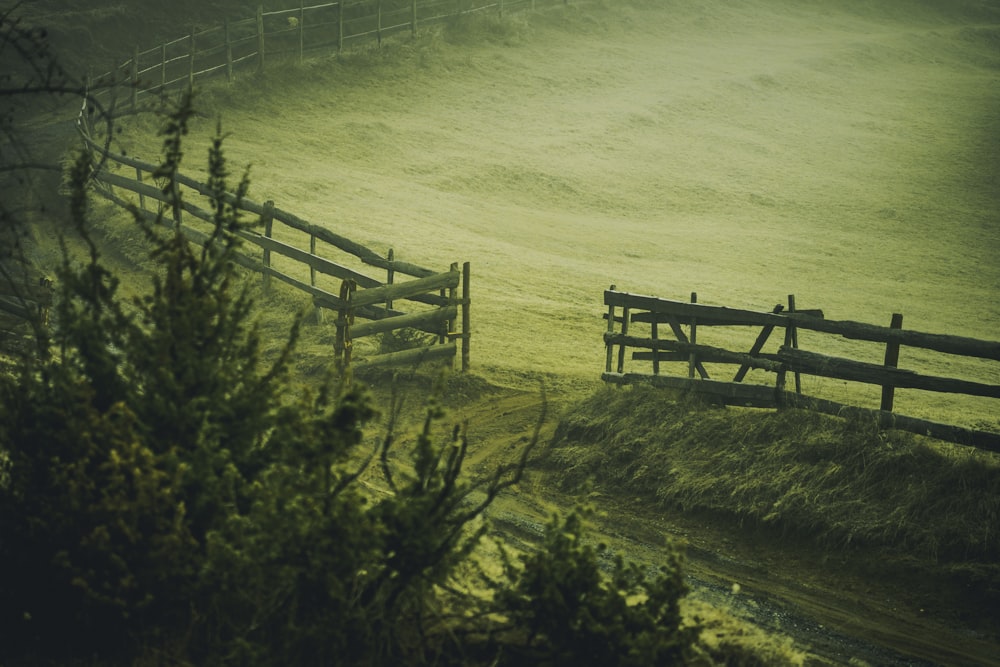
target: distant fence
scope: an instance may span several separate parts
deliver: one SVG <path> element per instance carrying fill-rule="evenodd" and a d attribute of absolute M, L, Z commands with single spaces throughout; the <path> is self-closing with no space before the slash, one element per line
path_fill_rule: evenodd
<path fill-rule="evenodd" d="M 394 34 L 408 31 L 415 34 L 419 26 L 442 22 L 459 16 L 493 11 L 502 16 L 510 12 L 536 8 L 536 4 L 568 4 L 567 0 L 345 0 L 337 2 L 307 5 L 302 1 L 297 8 L 269 11 L 259 5 L 255 16 L 231 21 L 206 29 L 194 29 L 188 34 L 145 50 L 134 47 L 131 56 L 94 80 L 91 87 L 103 94 L 114 94 L 119 105 L 128 104 L 134 109 L 143 97 L 186 88 L 205 78 L 225 76 L 231 82 L 238 70 L 263 70 L 272 59 L 304 58 L 306 53 L 324 49 L 339 52 L 347 45 L 367 42 L 381 45 L 383 39 Z"/>
<path fill-rule="evenodd" d="M 759 407 L 800 407 L 836 415 L 863 415 L 877 420 L 883 427 L 900 429 L 1000 453 L 1000 434 L 898 415 L 893 412 L 894 392 L 898 387 L 996 398 L 1000 398 L 1000 385 L 925 375 L 897 367 L 900 347 L 904 346 L 1000 362 L 1000 343 L 962 337 L 902 330 L 902 315 L 895 314 L 889 327 L 846 321 L 826 320 L 821 310 L 795 311 L 794 297 L 789 298 L 788 309 L 781 303 L 769 313 L 698 304 L 694 293 L 690 303 L 621 292 L 612 287 L 603 294 L 607 308 L 606 367 L 602 379 L 613 384 L 646 383 L 711 395 L 725 404 Z M 801 394 L 801 375 L 808 375 L 876 385 L 883 389 L 879 410 L 851 406 Z M 799 329 L 838 335 L 844 338 L 885 344 L 883 364 L 874 364 L 798 349 Z M 733 351 L 697 343 L 700 327 L 761 327 L 755 341 L 748 351 Z M 705 363 L 729 364 L 738 368 L 731 380 L 710 379 Z M 774 373 L 774 386 L 743 383 L 750 369 L 760 369 Z M 761 352 L 775 329 L 783 329 L 784 339 L 776 354 Z M 664 363 L 678 362 L 686 365 L 688 378 L 660 374 Z M 634 324 L 648 325 L 648 336 L 636 334 Z M 643 372 L 631 371 L 636 362 L 642 362 Z M 788 388 L 789 373 L 794 377 L 794 391 Z"/>
<path fill-rule="evenodd" d="M 238 252 L 234 260 L 243 267 L 262 274 L 266 285 L 274 278 L 310 295 L 320 314 L 326 309 L 336 312 L 335 327 L 334 360 L 341 368 L 352 364 L 353 341 L 369 336 L 406 330 L 429 333 L 435 338 L 427 344 L 368 357 L 362 365 L 391 364 L 413 364 L 442 359 L 454 360 L 460 349 L 461 370 L 468 370 L 470 362 L 470 264 L 452 264 L 448 271 L 438 272 L 395 259 L 392 249 L 385 258 L 360 244 L 276 207 L 271 200 L 262 204 L 226 192 L 225 200 L 260 218 L 264 232 L 245 230 L 238 233 L 246 242 L 261 249 L 258 256 Z M 95 154 L 93 180 L 97 193 L 124 208 L 134 207 L 145 219 L 175 225 L 190 240 L 203 246 L 211 240 L 204 224 L 213 221 L 213 212 L 193 204 L 191 200 L 208 202 L 211 187 L 180 174 L 176 180 L 183 189 L 182 207 L 175 217 L 167 205 L 168 197 L 152 176 L 160 166 L 111 151 L 91 138 L 85 112 L 78 119 L 79 134 Z M 282 237 L 299 236 L 308 249 L 275 237 L 276 222 L 284 226 Z M 365 265 L 385 271 L 378 278 L 360 272 Z M 337 280 L 335 285 L 319 284 L 324 276 Z M 335 261 L 323 255 L 335 252 L 342 258 Z M 125 199 L 118 191 L 132 192 L 132 199 Z M 408 303 L 406 311 L 397 306 L 402 300 Z M 353 261 L 357 268 L 344 265 Z M 368 321 L 356 323 L 356 317 Z M 413 278 L 399 282 L 400 277 Z"/>

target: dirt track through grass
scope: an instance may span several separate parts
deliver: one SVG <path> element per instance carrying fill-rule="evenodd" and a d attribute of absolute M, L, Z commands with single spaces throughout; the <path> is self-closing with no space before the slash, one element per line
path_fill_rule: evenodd
<path fill-rule="evenodd" d="M 395 248 L 397 258 L 445 269 L 453 260 L 473 262 L 474 367 L 497 382 L 518 385 L 540 373 L 574 386 L 595 384 L 603 366 L 602 290 L 609 286 L 681 300 L 696 290 L 702 302 L 767 309 L 794 292 L 800 308 L 822 307 L 829 318 L 888 323 L 890 312 L 903 312 L 908 328 L 994 339 L 1000 316 L 1000 168 L 996 158 L 1000 144 L 1000 24 L 995 16 L 948 16 L 914 3 L 806 3 L 760 0 L 739 5 L 671 2 L 579 5 L 496 21 L 468 22 L 392 44 L 373 57 L 317 60 L 202 98 L 233 134 L 228 153 L 235 164 L 253 163 L 253 199 L 266 200 L 378 249 Z M 996 425 L 994 406 L 900 391 L 897 409 L 907 414 Z M 917 363 L 938 374 L 965 374 L 1000 383 L 998 366 L 925 360 L 904 350 L 901 365 Z"/>

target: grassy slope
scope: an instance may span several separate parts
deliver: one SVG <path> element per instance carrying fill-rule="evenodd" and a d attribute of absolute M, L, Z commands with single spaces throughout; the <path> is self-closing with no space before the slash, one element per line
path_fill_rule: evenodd
<path fill-rule="evenodd" d="M 541 464 L 569 491 L 594 485 L 618 506 L 647 508 L 732 532 L 766 541 L 787 559 L 829 564 L 828 577 L 837 578 L 838 569 L 887 582 L 918 601 L 915 606 L 932 606 L 994 643 L 1000 636 L 1000 457 L 894 431 L 881 431 L 874 425 L 794 410 L 776 413 L 750 409 L 721 409 L 662 390 L 638 386 L 625 389 L 607 388 L 574 406 L 563 417 Z"/>
<path fill-rule="evenodd" d="M 380 52 L 336 60 L 324 57 L 202 94 L 205 121 L 194 133 L 202 140 L 222 115 L 235 163 L 253 163 L 253 198 L 266 199 L 382 250 L 395 245 L 396 256 L 434 267 L 471 259 L 474 273 L 475 327 L 474 364 L 496 381 L 516 385 L 542 372 L 558 383 L 591 384 L 601 367 L 600 291 L 608 286 L 678 298 L 697 290 L 703 302 L 765 309 L 794 292 L 800 307 L 823 307 L 828 317 L 886 323 L 893 310 L 905 313 L 905 327 L 989 338 L 996 336 L 1000 193 L 995 156 L 1000 127 L 995 79 L 998 70 L 996 12 L 985 5 L 977 12 L 917 3 L 799 3 L 759 0 L 736 7 L 679 3 L 588 4 L 496 21 L 465 22 L 389 44 Z M 901 391 L 896 402 L 903 414 L 996 427 L 994 402 Z M 998 366 L 903 350 L 904 367 L 995 383 L 1000 377 Z M 878 348 L 803 334 L 803 347 L 866 359 L 879 357 Z M 805 391 L 871 405 L 878 391 L 821 381 Z M 125 149 L 147 155 L 156 148 L 151 124 L 140 123 L 122 136 Z M 702 342 L 749 347 L 754 333 L 706 332 Z"/>
<path fill-rule="evenodd" d="M 427 35 L 417 44 L 393 44 L 381 54 L 314 63 L 204 94 L 207 116 L 223 114 L 238 160 L 255 163 L 255 194 L 376 244 L 405 244 L 406 259 L 427 263 L 472 253 L 477 273 L 477 365 L 494 379 L 513 383 L 547 365 L 579 387 L 600 368 L 598 291 L 612 280 L 629 289 L 678 296 L 707 285 L 730 306 L 794 292 L 840 317 L 876 319 L 898 307 L 924 328 L 945 331 L 958 319 L 968 334 L 995 338 L 998 240 L 996 146 L 996 12 L 985 4 L 954 14 L 956 4 L 784 3 L 772 0 L 745 11 L 675 7 L 670 29 L 650 21 L 653 2 L 556 14 Z M 636 390 L 599 393 L 568 414 L 551 454 L 574 482 L 593 475 L 609 489 L 651 504 L 702 509 L 813 536 L 830 545 L 886 549 L 895 567 L 900 548 L 934 561 L 998 599 L 998 466 L 997 461 L 809 414 L 707 410 Z M 947 419 L 971 412 L 967 404 L 949 399 L 933 407 L 915 398 L 912 404 Z M 152 123 L 140 121 L 123 137 L 149 152 Z M 540 265 L 539 296 L 521 294 L 521 276 Z M 972 408 L 970 420 L 996 425 L 994 405 Z M 647 55 L 651 43 L 663 43 L 665 61 Z M 651 68 L 664 83 L 648 88 Z M 567 314 L 557 323 L 548 318 L 554 308 Z M 583 55 L 597 51 L 605 66 Z"/>
<path fill-rule="evenodd" d="M 628 390 L 605 389 L 575 407 L 565 416 L 553 444 L 550 460 L 572 486 L 595 476 L 605 486 L 666 506 L 725 513 L 753 524 L 766 524 L 813 537 L 830 546 L 892 546 L 924 560 L 988 564 L 1000 586 L 1000 460 L 997 456 L 949 446 L 895 431 L 881 432 L 874 424 L 854 422 L 798 410 L 777 412 L 718 408 L 675 399 L 669 392 L 636 386 Z"/>

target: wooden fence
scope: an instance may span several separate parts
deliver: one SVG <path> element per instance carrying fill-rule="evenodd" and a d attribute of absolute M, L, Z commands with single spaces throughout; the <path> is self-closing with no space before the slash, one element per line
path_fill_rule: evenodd
<path fill-rule="evenodd" d="M 461 370 L 468 370 L 470 362 L 470 263 L 454 264 L 441 273 L 396 259 L 391 249 L 385 257 L 360 244 L 281 209 L 270 200 L 262 204 L 226 192 L 225 201 L 261 219 L 262 232 L 243 230 L 239 234 L 245 242 L 260 249 L 260 255 L 238 253 L 234 260 L 243 267 L 262 274 L 266 286 L 274 278 L 310 295 L 321 317 L 324 308 L 336 312 L 334 360 L 342 368 L 352 364 L 353 341 L 372 335 L 405 330 L 425 332 L 435 337 L 431 344 L 368 357 L 362 365 L 389 364 L 414 364 L 443 359 L 454 359 L 460 350 Z M 95 154 L 93 176 L 96 192 L 125 209 L 134 206 L 145 219 L 178 227 L 190 241 L 203 245 L 211 240 L 205 224 L 214 220 L 208 201 L 212 194 L 211 187 L 180 174 L 176 181 L 182 190 L 181 207 L 175 214 L 167 205 L 168 198 L 152 176 L 159 166 L 111 151 L 91 138 L 84 111 L 77 120 L 82 139 Z M 276 222 L 284 226 L 284 236 L 308 237 L 308 250 L 276 238 Z M 359 270 L 367 266 L 384 271 L 376 278 Z M 335 280 L 335 285 L 319 284 L 325 275 Z M 409 303 L 405 311 L 397 306 L 400 300 Z M 192 201 L 205 201 L 207 208 L 201 208 Z M 340 254 L 337 262 L 323 255 Z M 133 194 L 131 198 L 122 197 L 120 190 Z M 282 257 L 283 267 L 275 265 Z M 345 264 L 358 264 L 356 269 Z"/>
<path fill-rule="evenodd" d="M 17 266 L 5 265 L 0 268 L 0 322 L 0 348 L 7 350 L 18 348 L 23 344 L 23 339 L 29 334 L 32 322 L 45 323 L 48 319 L 48 313 L 53 301 L 53 282 L 47 277 L 34 270 L 26 270 L 17 262 Z"/>
<path fill-rule="evenodd" d="M 400 32 L 416 33 L 418 26 L 432 24 L 475 13 L 494 12 L 501 16 L 510 12 L 535 8 L 537 4 L 566 4 L 569 0 L 347 0 L 309 5 L 301 0 L 297 8 L 268 11 L 261 5 L 254 16 L 230 21 L 207 29 L 193 29 L 187 34 L 145 50 L 134 47 L 130 56 L 93 80 L 91 87 L 99 95 L 113 96 L 117 104 L 135 109 L 143 97 L 186 88 L 205 78 L 225 76 L 230 82 L 239 70 L 263 71 L 267 63 L 275 59 L 304 58 L 306 53 L 322 50 L 341 52 L 347 45 L 374 43 L 380 46 L 384 38 Z"/>
<path fill-rule="evenodd" d="M 793 296 L 787 306 L 779 304 L 769 313 L 698 304 L 694 293 L 689 303 L 621 292 L 612 287 L 603 294 L 607 308 L 606 365 L 603 380 L 617 384 L 646 383 L 711 395 L 725 404 L 769 408 L 800 407 L 837 415 L 858 415 L 877 420 L 883 427 L 904 430 L 1000 453 L 1000 433 L 992 433 L 900 415 L 893 412 L 895 389 L 902 388 L 1000 398 L 1000 385 L 922 374 L 897 367 L 900 347 L 905 346 L 966 357 L 1000 361 L 1000 342 L 902 330 L 902 315 L 894 314 L 889 327 L 846 321 L 827 320 L 820 310 L 796 310 Z M 881 404 L 878 410 L 848 405 L 802 394 L 800 378 L 806 375 L 881 386 Z M 798 338 L 801 329 L 885 345 L 883 364 L 868 363 L 799 349 Z M 756 339 L 748 351 L 734 351 L 698 343 L 698 330 L 703 327 L 760 327 Z M 725 364 L 738 367 L 731 380 L 712 379 L 705 368 L 706 363 Z M 774 373 L 774 386 L 743 382 L 751 368 Z M 776 353 L 763 353 L 763 347 L 776 328 L 784 331 L 783 343 Z M 661 374 L 662 365 L 673 362 L 686 365 L 687 377 Z M 648 326 L 648 335 L 636 335 L 633 325 Z M 643 365 L 640 372 L 631 370 L 637 361 Z M 788 388 L 789 373 L 795 378 L 793 388 Z"/>

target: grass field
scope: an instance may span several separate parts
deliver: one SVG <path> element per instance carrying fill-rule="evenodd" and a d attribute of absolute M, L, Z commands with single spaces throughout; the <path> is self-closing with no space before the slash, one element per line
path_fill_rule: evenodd
<path fill-rule="evenodd" d="M 495 385 L 532 392 L 543 377 L 558 408 L 570 405 L 548 459 L 570 483 L 594 477 L 657 513 L 677 505 L 821 539 L 832 550 L 847 544 L 901 549 L 945 570 L 974 565 L 964 580 L 996 582 L 996 460 L 914 438 L 841 428 L 818 416 L 665 408 L 646 392 L 598 392 L 604 357 L 602 291 L 608 287 L 678 299 L 697 291 L 699 302 L 765 310 L 795 293 L 799 308 L 823 308 L 827 317 L 887 324 L 891 312 L 902 312 L 906 328 L 998 340 L 1000 269 L 1000 6 L 995 2 L 749 0 L 740 4 L 634 0 L 575 4 L 530 14 L 462 20 L 338 58 L 321 56 L 200 90 L 185 171 L 197 176 L 217 120 L 221 119 L 234 172 L 251 163 L 251 198 L 276 205 L 399 259 L 442 270 L 455 260 L 473 263 L 473 371 Z M 481 465 L 511 450 L 533 422 L 511 426 L 509 414 L 536 414 L 539 400 L 514 391 L 496 400 L 475 395 L 471 411 L 480 411 Z M 899 390 L 896 403 L 900 413 L 999 430 L 997 402 Z M 901 367 L 1000 384 L 1000 364 L 904 351 Z M 159 118 L 135 117 L 125 121 L 115 143 L 126 152 L 156 161 Z M 800 346 L 879 362 L 881 349 L 803 332 Z M 806 380 L 804 391 L 875 408 L 878 390 Z M 304 303 L 281 289 L 269 301 L 268 329 L 281 341 L 290 313 Z M 117 251 L 141 259 L 136 232 L 104 208 Z M 332 329 L 318 326 L 306 328 L 303 352 L 321 365 L 331 346 Z M 749 348 L 754 334 L 701 330 L 699 342 Z M 781 534 L 776 558 L 790 578 L 802 576 Z M 959 485 L 984 502 L 965 513 L 949 490 Z M 626 517 L 629 498 L 608 501 Z M 116 21 L 127 22 L 127 10 L 108 10 Z M 877 597 L 867 588 L 856 593 L 858 600 Z M 527 488 L 513 503 L 534 499 Z"/>
<path fill-rule="evenodd" d="M 803 3 L 757 0 L 736 6 L 671 2 L 593 3 L 497 19 L 467 19 L 345 58 L 322 57 L 202 92 L 199 104 L 204 116 L 188 146 L 204 145 L 221 116 L 233 164 L 252 164 L 252 199 L 273 199 L 280 207 L 404 260 L 444 269 L 453 261 L 471 261 L 473 269 L 474 366 L 501 384 L 518 386 L 541 375 L 560 386 L 592 386 L 602 369 L 602 290 L 614 283 L 621 290 L 684 299 L 694 291 L 703 303 L 767 309 L 794 293 L 800 308 L 823 308 L 827 317 L 887 324 L 891 312 L 902 312 L 906 328 L 994 339 L 1000 316 L 1000 165 L 998 8 L 916 3 Z M 897 410 L 906 414 L 997 428 L 993 402 L 905 391 L 897 393 Z M 900 366 L 999 383 L 1000 365 L 903 350 Z M 803 333 L 801 347 L 876 360 L 882 351 Z M 121 141 L 128 152 L 154 157 L 154 120 L 130 124 Z M 804 388 L 872 406 L 875 391 L 822 382 Z"/>

